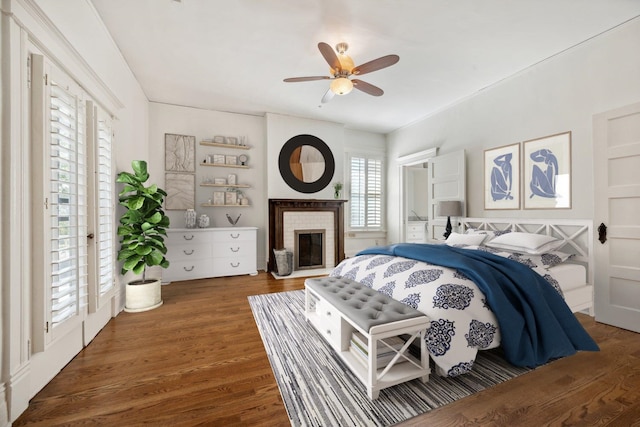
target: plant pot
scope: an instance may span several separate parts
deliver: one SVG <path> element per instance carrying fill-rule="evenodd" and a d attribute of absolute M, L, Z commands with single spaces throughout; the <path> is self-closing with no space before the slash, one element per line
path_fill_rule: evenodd
<path fill-rule="evenodd" d="M 163 304 L 161 297 L 161 280 L 147 280 L 145 284 L 140 280 L 126 283 L 125 306 L 124 311 L 129 312 L 141 312 L 155 309 Z"/>

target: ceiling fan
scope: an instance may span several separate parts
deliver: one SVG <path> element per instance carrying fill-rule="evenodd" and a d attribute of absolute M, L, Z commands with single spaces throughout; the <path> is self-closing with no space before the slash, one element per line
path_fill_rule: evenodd
<path fill-rule="evenodd" d="M 349 44 L 342 42 L 337 44 L 335 49 L 338 54 L 327 43 L 319 42 L 318 48 L 330 67 L 330 76 L 318 76 L 286 78 L 283 82 L 300 82 L 320 80 L 332 80 L 329 88 L 322 99 L 322 103 L 330 102 L 334 95 L 344 95 L 349 93 L 354 87 L 359 90 L 374 96 L 380 96 L 384 94 L 383 90 L 373 85 L 358 79 L 350 79 L 351 76 L 358 76 L 385 68 L 395 64 L 399 61 L 399 55 L 387 55 L 370 61 L 358 66 L 354 66 L 354 62 L 346 53 Z"/>

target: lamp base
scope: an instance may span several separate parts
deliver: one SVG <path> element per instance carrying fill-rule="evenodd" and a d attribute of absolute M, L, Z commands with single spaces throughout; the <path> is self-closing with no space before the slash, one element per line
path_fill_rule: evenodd
<path fill-rule="evenodd" d="M 445 232 L 443 235 L 445 238 L 446 239 L 448 238 L 452 231 L 452 225 L 450 220 L 450 216 L 447 217 L 447 222 L 445 230 Z"/>

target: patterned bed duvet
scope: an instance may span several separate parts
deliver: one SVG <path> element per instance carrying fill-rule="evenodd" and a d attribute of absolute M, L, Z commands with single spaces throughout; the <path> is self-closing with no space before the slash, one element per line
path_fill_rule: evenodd
<path fill-rule="evenodd" d="M 571 344 L 567 347 L 564 337 L 560 337 L 563 349 L 559 351 L 558 341 L 549 343 L 552 348 L 551 353 L 542 355 L 547 337 L 527 337 L 529 330 L 528 322 L 533 322 L 534 335 L 540 332 L 539 319 L 532 319 L 528 303 L 520 303 L 520 296 L 514 297 L 511 289 L 497 291 L 492 289 L 494 280 L 482 267 L 482 274 L 476 274 L 467 264 L 465 250 L 484 256 L 477 246 L 469 249 L 450 248 L 445 245 L 416 245 L 405 244 L 371 249 L 343 261 L 332 271 L 331 276 L 345 277 L 359 282 L 389 296 L 426 314 L 432 321 L 426 337 L 426 345 L 440 375 L 455 376 L 469 372 L 472 368 L 478 351 L 497 347 L 504 343 L 505 334 L 509 334 L 506 356 L 511 363 L 522 366 L 537 366 L 553 358 L 573 354 L 578 349 L 597 350 L 597 346 L 585 332 L 567 307 L 570 318 L 563 312 L 560 317 L 570 322 L 573 330 L 578 324 L 577 338 L 569 337 Z M 524 265 L 536 272 L 545 284 L 525 284 L 525 288 L 542 286 L 548 297 L 551 292 L 563 303 L 559 288 L 546 269 L 542 257 L 504 261 Z M 448 260 L 443 264 L 425 261 L 424 251 L 437 253 L 436 258 Z M 449 260 L 460 256 L 462 265 L 455 269 Z M 515 300 L 515 304 L 504 302 L 503 291 L 508 294 L 506 299 Z M 555 331 L 556 326 L 553 322 L 546 329 Z M 554 311 L 564 311 L 558 307 L 556 301 Z M 513 280 L 522 282 L 523 278 L 517 276 Z M 524 311 L 523 320 L 517 310 Z M 515 309 L 506 305 L 522 306 Z M 533 298 L 544 298 L 536 294 Z"/>

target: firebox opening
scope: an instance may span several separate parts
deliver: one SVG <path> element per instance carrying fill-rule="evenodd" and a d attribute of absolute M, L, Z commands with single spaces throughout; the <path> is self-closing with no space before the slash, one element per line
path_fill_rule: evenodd
<path fill-rule="evenodd" d="M 319 230 L 295 230 L 294 244 L 295 262 L 295 270 L 299 270 L 321 268 L 325 268 L 325 229 Z"/>

